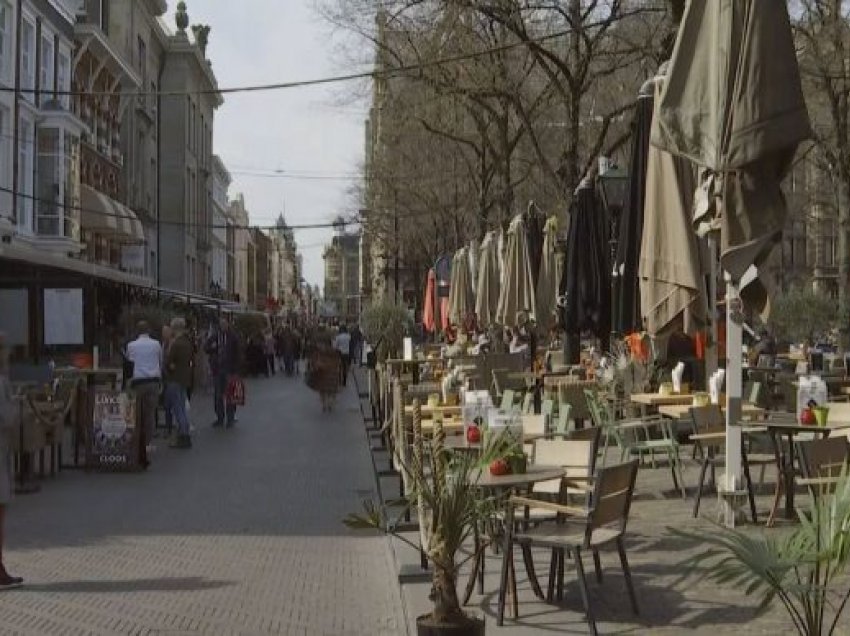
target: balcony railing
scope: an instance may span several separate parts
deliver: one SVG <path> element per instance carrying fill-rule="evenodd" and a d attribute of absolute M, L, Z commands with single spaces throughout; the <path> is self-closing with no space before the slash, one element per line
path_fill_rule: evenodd
<path fill-rule="evenodd" d="M 81 143 L 80 168 L 80 179 L 82 184 L 89 186 L 100 192 L 105 194 L 120 202 L 124 202 L 124 194 L 126 190 L 123 167 L 109 159 L 87 143 Z"/>

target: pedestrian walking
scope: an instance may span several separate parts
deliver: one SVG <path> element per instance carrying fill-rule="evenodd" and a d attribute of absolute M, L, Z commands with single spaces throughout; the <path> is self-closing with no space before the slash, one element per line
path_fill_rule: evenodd
<path fill-rule="evenodd" d="M 3 561 L 4 527 L 6 510 L 12 499 L 14 479 L 13 470 L 13 439 L 19 414 L 14 405 L 8 375 L 8 353 L 5 343 L 5 335 L 0 331 L 0 590 L 18 587 L 23 584 L 23 578 L 11 576 L 6 569 Z"/>
<path fill-rule="evenodd" d="M 336 395 L 339 391 L 341 372 L 341 359 L 338 350 L 331 344 L 330 337 L 317 334 L 313 344 L 308 362 L 307 381 L 308 386 L 319 393 L 323 412 L 329 412 L 333 410 Z"/>
<path fill-rule="evenodd" d="M 162 358 L 161 365 L 164 377 L 169 348 L 174 336 L 173 332 L 170 325 L 162 325 L 161 336 L 160 340 L 162 351 Z M 166 392 L 164 389 L 161 398 L 160 403 L 163 407 L 165 420 L 165 426 L 168 432 L 171 433 L 173 426 L 172 414 L 167 407 L 166 402 Z M 158 414 L 158 409 L 157 412 L 156 426 L 159 427 Z"/>
<path fill-rule="evenodd" d="M 360 325 L 355 325 L 351 331 L 351 362 L 361 367 L 363 363 L 362 356 L 363 358 L 363 350 L 364 338 L 359 326 Z"/>
<path fill-rule="evenodd" d="M 186 324 L 184 318 L 174 318 L 171 323 L 171 328 L 173 336 L 168 349 L 164 371 L 166 387 L 165 392 L 165 403 L 166 411 L 177 424 L 177 432 L 169 445 L 173 448 L 187 449 L 192 447 L 189 419 L 186 407 L 188 401 L 187 392 L 192 382 L 192 367 L 193 345 L 186 333 Z"/>
<path fill-rule="evenodd" d="M 276 375 L 275 350 L 275 341 L 271 329 L 267 329 L 263 336 L 263 352 L 265 359 L 265 373 L 266 377 L 272 376 Z"/>
<path fill-rule="evenodd" d="M 346 386 L 348 372 L 351 360 L 351 337 L 347 330 L 345 325 L 341 325 L 334 341 L 334 348 L 338 351 L 340 359 L 340 382 L 342 386 Z"/>
<path fill-rule="evenodd" d="M 140 432 L 139 455 L 140 465 L 147 469 L 151 453 L 155 450 L 153 442 L 156 415 L 161 387 L 162 348 L 159 342 L 151 338 L 149 324 L 141 320 L 137 326 L 137 338 L 127 345 L 127 358 L 133 365 L 130 387 L 136 399 L 136 410 L 138 426 Z"/>
<path fill-rule="evenodd" d="M 231 401 L 227 401 L 227 390 L 230 379 L 238 375 L 240 356 L 240 346 L 237 334 L 233 331 L 227 318 L 222 317 L 217 328 L 207 340 L 205 347 L 209 360 L 214 383 L 214 405 L 216 417 L 213 427 L 220 427 L 224 425 L 230 429 L 236 422 L 236 405 Z"/>

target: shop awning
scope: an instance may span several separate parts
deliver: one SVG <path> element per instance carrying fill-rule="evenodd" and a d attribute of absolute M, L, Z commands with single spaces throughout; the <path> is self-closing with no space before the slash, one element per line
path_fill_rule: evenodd
<path fill-rule="evenodd" d="M 81 227 L 85 230 L 104 236 L 123 243 L 142 243 L 146 241 L 144 231 L 141 223 L 136 215 L 131 209 L 89 186 L 81 185 Z"/>

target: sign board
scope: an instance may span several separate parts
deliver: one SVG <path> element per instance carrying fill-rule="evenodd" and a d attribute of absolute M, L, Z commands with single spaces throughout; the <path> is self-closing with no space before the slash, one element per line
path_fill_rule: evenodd
<path fill-rule="evenodd" d="M 406 361 L 412 361 L 414 356 L 413 345 L 412 338 L 407 337 L 403 339 L 403 359 Z"/>
<path fill-rule="evenodd" d="M 44 289 L 44 344 L 48 346 L 57 345 L 82 345 L 84 341 L 83 316 L 83 289 Z"/>
<path fill-rule="evenodd" d="M 116 390 L 105 388 L 97 388 L 94 393 L 93 414 L 87 436 L 87 467 L 96 470 L 122 472 L 140 469 L 139 462 L 139 432 L 136 423 L 136 400 L 132 395 Z"/>

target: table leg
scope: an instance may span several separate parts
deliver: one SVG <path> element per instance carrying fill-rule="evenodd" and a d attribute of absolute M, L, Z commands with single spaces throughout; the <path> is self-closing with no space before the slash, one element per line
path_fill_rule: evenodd
<path fill-rule="evenodd" d="M 785 515 L 786 519 L 793 519 L 795 510 L 794 497 L 794 448 L 793 433 L 788 433 L 788 448 L 784 463 L 785 469 Z"/>

